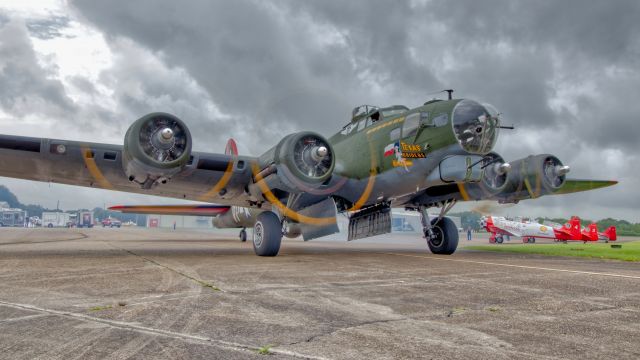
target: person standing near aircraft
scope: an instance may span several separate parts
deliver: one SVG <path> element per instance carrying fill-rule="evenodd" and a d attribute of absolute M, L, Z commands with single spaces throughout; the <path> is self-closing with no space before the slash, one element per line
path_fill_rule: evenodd
<path fill-rule="evenodd" d="M 468 228 L 467 233 L 467 241 L 471 241 L 472 239 L 472 235 L 471 228 Z"/>

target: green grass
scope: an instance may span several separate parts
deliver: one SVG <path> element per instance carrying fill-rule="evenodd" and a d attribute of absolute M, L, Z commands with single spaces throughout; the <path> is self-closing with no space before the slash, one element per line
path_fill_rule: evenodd
<path fill-rule="evenodd" d="M 616 249 L 610 247 L 616 242 L 604 243 L 589 243 L 585 244 L 581 242 L 558 243 L 548 244 L 506 244 L 494 245 L 466 246 L 465 249 L 487 251 L 514 253 L 537 254 L 553 256 L 568 256 L 583 257 L 629 261 L 640 261 L 640 241 L 620 243 L 623 248 Z"/>
<path fill-rule="evenodd" d="M 271 351 L 272 345 L 265 345 L 267 346 L 260 347 L 257 351 L 258 354 L 263 355 L 270 355 L 271 353 Z"/>
<path fill-rule="evenodd" d="M 104 306 L 96 306 L 89 309 L 92 311 L 100 311 L 110 309 L 112 308 L 112 305 L 108 305 Z"/>

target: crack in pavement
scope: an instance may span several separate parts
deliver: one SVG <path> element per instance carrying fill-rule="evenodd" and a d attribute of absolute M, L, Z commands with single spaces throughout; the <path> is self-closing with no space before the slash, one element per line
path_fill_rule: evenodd
<path fill-rule="evenodd" d="M 308 343 L 322 337 L 329 336 L 340 331 L 349 330 L 368 325 L 384 323 L 396 322 L 401 321 L 412 320 L 409 318 L 396 318 L 398 319 L 375 320 L 360 323 L 352 325 L 345 327 L 338 328 L 330 331 L 318 334 L 312 336 L 307 338 L 307 339 L 281 345 L 288 346 L 292 346 L 297 345 L 303 343 Z"/>
<path fill-rule="evenodd" d="M 29 310 L 51 315 L 74 319 L 80 321 L 104 324 L 117 329 L 132 331 L 148 335 L 161 336 L 169 338 L 208 345 L 228 350 L 251 353 L 254 354 L 262 349 L 259 347 L 211 338 L 204 336 L 190 334 L 143 326 L 136 323 L 132 323 L 89 316 L 81 313 L 77 313 L 44 308 L 32 305 L 7 302 L 0 299 L 0 305 L 23 310 Z M 272 348 L 268 351 L 272 354 L 290 356 L 295 358 L 315 360 L 328 360 L 326 358 L 302 354 L 288 350 Z"/>
<path fill-rule="evenodd" d="M 131 255 L 135 256 L 155 265 L 173 272 L 194 282 L 200 285 L 200 286 L 207 287 L 215 291 L 219 291 L 223 292 L 225 291 L 218 287 L 213 284 L 189 275 L 181 271 L 160 263 L 157 261 L 139 254 L 127 249 L 121 248 L 105 242 L 109 246 L 116 249 L 126 252 Z"/>
<path fill-rule="evenodd" d="M 55 240 L 36 241 L 26 242 L 22 241 L 14 242 L 0 243 L 0 246 L 11 245 L 25 245 L 34 244 L 49 243 L 62 242 L 80 240 L 85 239 L 89 237 L 87 234 L 81 233 L 77 233 L 81 236 L 74 238 Z"/>

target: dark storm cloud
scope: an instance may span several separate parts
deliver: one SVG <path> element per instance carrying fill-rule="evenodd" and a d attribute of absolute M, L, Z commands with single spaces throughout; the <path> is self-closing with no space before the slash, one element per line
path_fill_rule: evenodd
<path fill-rule="evenodd" d="M 74 105 L 67 95 L 61 82 L 49 77 L 49 71 L 41 66 L 38 62 L 25 26 L 23 22 L 16 20 L 0 24 L 0 105 L 5 112 L 19 117 L 30 114 L 58 115 L 65 114 L 73 114 L 76 110 Z"/>
<path fill-rule="evenodd" d="M 623 179 L 619 191 L 602 190 L 585 196 L 559 197 L 539 202 L 550 208 L 578 209 L 588 202 L 633 209 L 640 197 L 634 189 L 640 187 L 639 172 L 629 164 L 638 160 L 640 102 L 636 101 L 640 82 L 640 4 L 636 1 L 471 1 L 279 1 L 270 3 L 259 1 L 100 1 L 72 0 L 72 17 L 92 25 L 104 33 L 114 57 L 112 65 L 103 71 L 97 82 L 77 76 L 67 82 L 95 99 L 92 104 L 81 107 L 81 119 L 91 119 L 94 128 L 106 128 L 112 137 L 122 133 L 134 118 L 152 111 L 169 111 L 185 119 L 194 130 L 195 142 L 209 151 L 220 150 L 227 136 L 237 136 L 256 155 L 277 142 L 286 132 L 303 129 L 320 131 L 328 136 L 348 121 L 351 108 L 362 103 L 420 105 L 434 91 L 453 86 L 457 95 L 491 103 L 503 113 L 506 124 L 515 124 L 518 130 L 503 132 L 498 150 L 511 160 L 531 153 L 552 152 L 573 167 L 576 176 Z M 6 112 L 21 116 L 30 112 L 72 114 L 79 112 L 56 81 L 37 62 L 23 26 L 7 21 L 0 30 L 0 104 Z M 62 34 L 66 22 L 62 19 L 48 19 L 29 27 L 33 36 L 45 39 Z M 102 87 L 109 89 L 108 102 L 100 101 Z"/>
<path fill-rule="evenodd" d="M 315 21 L 317 14 L 300 8 L 288 9 L 283 2 L 272 5 L 248 1 L 228 2 L 198 2 L 187 5 L 170 2 L 160 5 L 155 2 L 123 2 L 118 5 L 79 1 L 74 3 L 88 19 L 112 36 L 126 36 L 164 55 L 168 63 L 184 67 L 210 94 L 223 111 L 243 116 L 258 124 L 288 123 L 300 128 L 311 128 L 329 133 L 347 121 L 351 108 L 361 102 L 379 100 L 372 92 L 372 86 L 379 86 L 387 92 L 409 92 L 424 86 L 440 87 L 429 73 L 412 65 L 407 59 L 406 51 L 407 35 L 401 20 L 411 12 L 406 5 L 396 6 L 394 11 L 382 9 L 361 14 L 358 28 L 345 27 L 346 23 L 337 23 L 326 20 Z M 367 8 L 360 5 L 352 7 L 353 14 L 345 16 L 357 18 L 358 11 Z M 382 15 L 390 21 L 375 21 Z"/>

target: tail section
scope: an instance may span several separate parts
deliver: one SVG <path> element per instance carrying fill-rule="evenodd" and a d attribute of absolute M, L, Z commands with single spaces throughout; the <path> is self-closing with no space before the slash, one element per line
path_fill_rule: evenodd
<path fill-rule="evenodd" d="M 611 226 L 604 231 L 604 235 L 610 240 L 608 241 L 616 241 L 617 239 L 616 227 L 615 226 Z"/>
<path fill-rule="evenodd" d="M 599 239 L 597 227 L 597 224 L 593 223 L 590 223 L 588 227 L 588 231 L 583 235 L 585 235 L 584 240 L 589 241 L 596 241 Z"/>
<path fill-rule="evenodd" d="M 569 228 L 569 232 L 572 240 L 580 240 L 582 239 L 581 226 L 581 222 L 579 217 L 575 216 L 573 216 L 569 221 L 567 224 Z"/>
<path fill-rule="evenodd" d="M 494 227 L 494 225 L 493 220 L 491 216 L 488 216 L 484 222 L 485 228 L 488 232 L 492 232 Z"/>
<path fill-rule="evenodd" d="M 225 149 L 225 154 L 228 155 L 237 156 L 238 154 L 238 150 L 236 141 L 232 138 L 230 138 L 227 143 Z"/>

